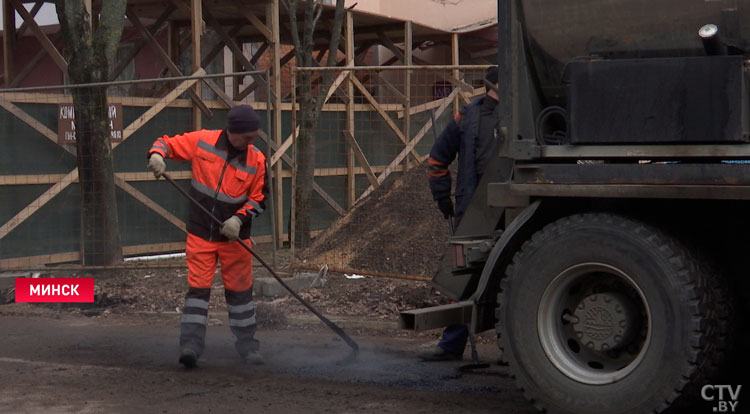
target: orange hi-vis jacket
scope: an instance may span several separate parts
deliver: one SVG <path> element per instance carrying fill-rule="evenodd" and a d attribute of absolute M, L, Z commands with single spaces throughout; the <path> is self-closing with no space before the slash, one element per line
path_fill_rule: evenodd
<path fill-rule="evenodd" d="M 156 152 L 164 157 L 180 161 L 186 160 L 192 162 L 192 178 L 190 194 L 215 216 L 220 220 L 224 221 L 234 215 L 240 218 L 243 224 L 240 230 L 240 239 L 249 239 L 252 219 L 264 211 L 266 197 L 268 190 L 266 183 L 266 159 L 262 152 L 252 144 L 229 160 L 229 149 L 230 144 L 225 130 L 200 130 L 170 137 L 164 136 L 156 140 L 149 151 L 149 155 Z M 188 232 L 209 241 L 227 241 L 227 238 L 220 234 L 218 225 L 195 205 L 190 206 L 187 227 Z"/>

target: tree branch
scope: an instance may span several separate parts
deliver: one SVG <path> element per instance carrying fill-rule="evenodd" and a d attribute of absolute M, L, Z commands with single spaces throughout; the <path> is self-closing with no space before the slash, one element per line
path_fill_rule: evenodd
<path fill-rule="evenodd" d="M 302 62 L 303 58 L 303 51 L 301 47 L 298 29 L 296 16 L 297 8 L 298 3 L 297 0 L 282 0 L 281 2 L 285 9 L 286 9 L 289 16 L 290 24 L 290 30 L 293 43 L 294 47 L 294 51 L 297 62 Z"/>
<path fill-rule="evenodd" d="M 344 7 L 344 0 L 337 0 L 331 36 L 329 43 L 328 54 L 326 66 L 329 67 L 333 67 L 337 66 L 337 61 L 339 44 L 341 37 L 341 32 L 343 25 L 344 16 L 345 12 Z M 322 76 L 323 80 L 319 89 L 315 109 L 316 115 L 320 113 L 325 100 L 325 97 L 332 82 L 333 78 L 333 71 L 323 71 Z"/>

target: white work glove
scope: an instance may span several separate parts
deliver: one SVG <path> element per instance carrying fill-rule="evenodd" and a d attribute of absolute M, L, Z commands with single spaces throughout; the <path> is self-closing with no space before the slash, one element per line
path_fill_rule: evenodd
<path fill-rule="evenodd" d="M 147 167 L 152 171 L 154 175 L 157 179 L 164 173 L 166 169 L 166 165 L 164 159 L 161 155 L 157 153 L 153 153 L 149 158 Z"/>
<path fill-rule="evenodd" d="M 220 229 L 220 233 L 231 241 L 237 240 L 239 238 L 239 234 L 242 222 L 237 216 L 232 216 L 223 223 Z"/>

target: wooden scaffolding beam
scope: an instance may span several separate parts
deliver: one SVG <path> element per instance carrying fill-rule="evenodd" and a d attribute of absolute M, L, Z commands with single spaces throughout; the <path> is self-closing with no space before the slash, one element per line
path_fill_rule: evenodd
<path fill-rule="evenodd" d="M 271 95 L 273 109 L 272 118 L 272 137 L 270 140 L 274 142 L 277 147 L 281 146 L 282 133 L 281 129 L 282 125 L 281 92 L 281 69 L 280 60 L 281 56 L 280 27 L 280 0 L 272 0 L 266 9 L 266 25 L 270 26 L 272 34 L 271 44 L 272 62 L 272 97 Z M 283 186 L 282 167 L 281 163 L 277 163 L 272 169 L 273 184 L 272 187 L 276 221 L 276 234 L 279 235 L 285 234 L 283 226 L 284 209 L 283 208 Z M 281 244 L 281 239 L 279 236 L 279 241 Z"/>
<path fill-rule="evenodd" d="M 202 0 L 191 0 L 191 6 L 192 60 L 192 71 L 194 72 L 201 69 L 201 40 L 204 29 L 204 23 L 202 18 L 203 12 Z M 198 130 L 202 129 L 202 120 L 201 111 L 195 105 L 192 111 L 193 129 Z M 201 83 L 198 82 L 193 85 L 193 93 L 202 99 Z"/>
<path fill-rule="evenodd" d="M 361 152 L 354 136 L 355 132 L 354 93 L 354 86 L 351 80 L 352 72 L 350 71 L 347 78 L 346 95 L 346 129 L 343 133 L 347 139 L 347 152 L 346 156 L 347 168 L 347 199 L 349 208 L 353 207 L 356 200 L 356 177 L 354 173 L 355 163 L 355 152 L 358 148 L 360 154 Z M 353 12 L 347 11 L 345 15 L 345 20 L 344 24 L 345 32 L 345 52 L 347 61 L 345 66 L 354 67 L 354 31 Z M 359 161 L 363 168 L 366 163 L 366 158 Z M 364 153 L 361 157 L 364 158 Z"/>

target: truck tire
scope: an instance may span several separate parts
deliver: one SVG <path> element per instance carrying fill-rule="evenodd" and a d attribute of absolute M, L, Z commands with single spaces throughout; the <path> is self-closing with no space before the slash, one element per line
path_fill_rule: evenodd
<path fill-rule="evenodd" d="M 538 409 L 553 413 L 643 413 L 662 412 L 689 392 L 693 399 L 721 359 L 728 329 L 726 302 L 719 290 L 720 281 L 678 241 L 655 228 L 634 220 L 612 214 L 583 214 L 563 218 L 545 227 L 530 238 L 515 255 L 500 286 L 496 316 L 499 347 L 519 387 Z"/>

